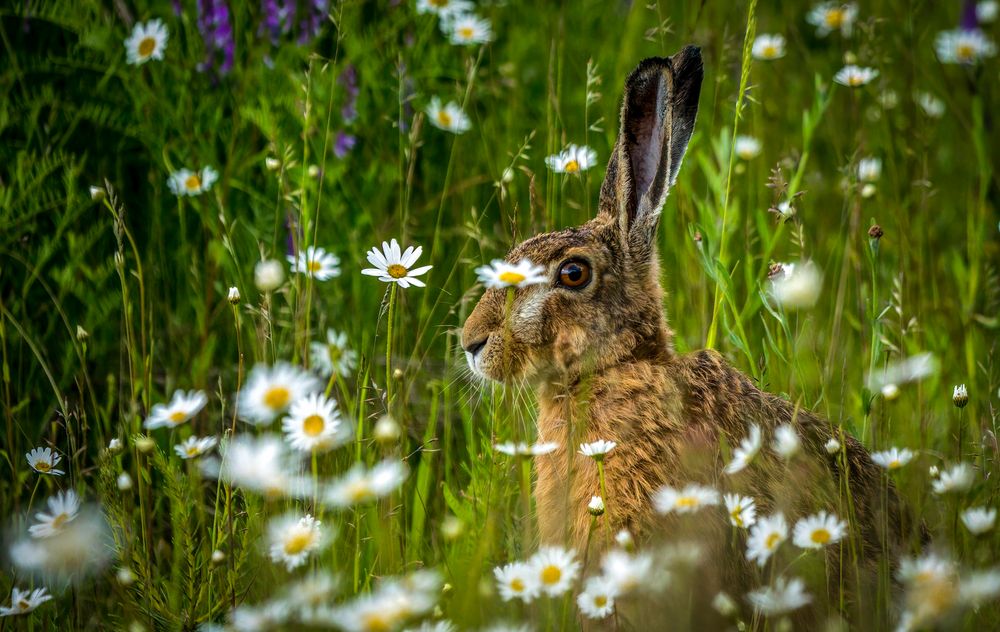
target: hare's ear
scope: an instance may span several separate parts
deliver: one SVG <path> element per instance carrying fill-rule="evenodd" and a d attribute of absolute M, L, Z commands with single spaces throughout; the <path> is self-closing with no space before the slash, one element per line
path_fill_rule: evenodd
<path fill-rule="evenodd" d="M 650 58 L 642 61 L 626 80 L 621 113 L 620 130 L 600 193 L 600 212 L 618 223 L 623 241 L 628 245 L 630 256 L 640 259 L 652 256 L 659 216 L 670 188 L 674 183 L 694 127 L 703 72 L 700 48 L 689 46 L 670 58 Z"/>

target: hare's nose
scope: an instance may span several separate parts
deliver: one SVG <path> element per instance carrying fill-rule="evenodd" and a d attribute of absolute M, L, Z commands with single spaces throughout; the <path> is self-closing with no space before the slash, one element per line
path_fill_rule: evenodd
<path fill-rule="evenodd" d="M 474 357 L 486 346 L 489 338 L 488 335 L 478 340 L 471 341 L 464 345 L 465 351 Z"/>

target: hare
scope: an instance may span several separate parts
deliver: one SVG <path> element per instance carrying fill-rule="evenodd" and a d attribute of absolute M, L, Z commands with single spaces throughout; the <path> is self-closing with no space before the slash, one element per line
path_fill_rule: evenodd
<path fill-rule="evenodd" d="M 676 354 L 664 311 L 656 244 L 657 226 L 669 190 L 675 181 L 694 128 L 703 73 L 700 49 L 690 46 L 669 58 L 650 58 L 641 62 L 625 81 L 619 135 L 608 164 L 596 217 L 579 227 L 538 235 L 512 248 L 506 259 L 512 263 L 526 259 L 544 268 L 550 281 L 516 289 L 511 304 L 504 289 L 487 289 L 464 325 L 461 342 L 473 373 L 497 381 L 523 380 L 535 389 L 539 406 L 538 439 L 560 442 L 557 452 L 535 458 L 537 481 L 535 493 L 541 541 L 570 545 L 582 552 L 588 543 L 588 500 L 601 492 L 594 460 L 577 454 L 578 444 L 603 439 L 617 441 L 618 447 L 606 457 L 607 512 L 601 519 L 612 534 L 627 527 L 636 537 L 655 539 L 684 521 L 657 515 L 650 497 L 660 488 L 695 482 L 756 497 L 759 515 L 783 510 L 790 523 L 806 514 L 826 509 L 850 521 L 852 549 L 842 559 L 891 565 L 904 533 L 900 502 L 863 445 L 833 425 L 779 397 L 763 392 L 715 351 Z M 715 585 L 728 585 L 750 573 L 741 541 L 735 544 L 726 518 L 703 514 L 682 518 L 702 535 L 715 531 L 725 551 Z M 723 474 L 723 444 L 735 447 L 755 423 L 764 433 L 763 447 L 753 465 L 734 475 Z M 792 424 L 802 445 L 798 456 L 786 463 L 769 448 L 776 426 Z M 830 455 L 824 446 L 833 437 L 843 445 L 840 451 Z M 606 538 L 592 538 L 591 548 L 603 546 Z"/>

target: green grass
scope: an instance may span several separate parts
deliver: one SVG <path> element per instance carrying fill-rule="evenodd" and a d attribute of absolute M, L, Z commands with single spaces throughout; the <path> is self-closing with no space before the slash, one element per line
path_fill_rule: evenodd
<path fill-rule="evenodd" d="M 939 63 L 933 37 L 958 24 L 958 5 L 884 0 L 863 3 L 853 37 L 816 37 L 803 2 L 479 3 L 478 12 L 492 21 L 496 41 L 484 47 L 454 47 L 412 2 L 334 2 L 320 36 L 305 46 L 286 34 L 276 46 L 258 35 L 259 5 L 232 3 L 237 59 L 226 77 L 197 70 L 205 55 L 193 0 L 176 16 L 168 3 L 45 2 L 0 9 L 0 352 L 4 430 L 0 502 L 14 538 L 56 490 L 72 489 L 103 506 L 116 543 L 108 568 L 67 587 L 50 584 L 55 598 L 19 623 L 31 629 L 101 628 L 190 629 L 205 621 L 223 622 L 232 605 L 264 603 L 302 574 L 272 563 L 261 540 L 271 516 L 313 510 L 336 535 L 306 566 L 340 576 L 338 603 L 373 588 L 381 578 L 434 567 L 446 583 L 437 612 L 465 629 L 508 618 L 551 629 L 577 625 L 569 598 L 513 607 L 495 596 L 492 568 L 535 552 L 530 470 L 495 453 L 493 443 L 534 437 L 532 393 L 471 380 L 459 344 L 461 327 L 480 293 L 473 269 L 537 232 L 585 222 L 594 213 L 605 162 L 615 138 L 622 81 L 643 56 L 672 54 L 689 42 L 702 46 L 706 69 L 696 133 L 661 220 L 659 247 L 668 312 L 679 351 L 715 347 L 759 385 L 839 424 L 873 450 L 904 445 L 920 454 L 891 478 L 934 536 L 934 550 L 980 570 L 997 564 L 1000 542 L 996 531 L 975 538 L 955 520 L 959 508 L 997 504 L 1000 289 L 997 57 L 969 67 Z M 402 488 L 377 503 L 344 512 L 229 488 L 176 457 L 172 446 L 190 434 L 221 436 L 234 426 L 233 396 L 255 363 L 308 362 L 309 346 L 329 329 L 343 330 L 359 356 L 357 369 L 327 386 L 358 440 L 307 463 L 309 476 L 323 480 L 383 459 L 406 460 L 410 474 Z M 319 245 L 340 257 L 342 274 L 323 283 L 295 274 L 270 296 L 255 289 L 254 266 L 262 257 L 284 260 L 290 242 Z M 391 238 L 423 247 L 427 287 L 387 292 L 385 284 L 360 274 L 367 249 Z M 784 313 L 769 304 L 767 271 L 772 262 L 814 261 L 825 274 L 815 309 Z M 153 430 L 145 452 L 142 424 L 152 405 L 168 401 L 175 389 L 202 389 L 210 401 L 198 418 L 175 431 Z M 867 388 L 868 374 L 921 351 L 935 354 L 939 369 L 890 400 Z M 164 60 L 127 66 L 122 44 L 134 19 L 162 18 L 171 33 Z M 575 178 L 548 173 L 543 159 L 571 142 L 595 147 L 602 165 Z M 961 460 L 976 465 L 976 484 L 964 495 L 942 498 L 930 493 L 929 469 Z M 166 186 L 172 169 L 213 165 L 221 177 L 207 194 L 179 199 Z M 433 95 L 465 105 L 471 131 L 455 136 L 430 126 L 422 110 Z M 27 466 L 23 453 L 43 444 L 63 454 L 64 478 L 40 477 Z M 789 48 L 783 60 L 755 61 L 748 54 L 754 33 L 784 33 Z M 881 70 L 874 83 L 854 90 L 831 82 L 848 57 Z M 859 158 L 871 155 L 884 161 L 875 195 L 865 198 L 855 175 Z M 982 629 L 994 624 L 999 610 L 989 605 L 946 620 L 959 629 Z M 346 92 L 338 80 L 349 65 L 358 73 L 357 119 L 343 120 Z M 731 156 L 733 138 L 745 133 L 762 140 L 762 155 L 747 161 Z M 374 422 L 389 413 L 404 430 L 398 441 L 374 441 Z M 944 101 L 944 116 L 929 117 L 913 97 L 927 91 Z M 4 561 L 0 593 L 33 580 Z M 889 627 L 894 599 L 886 597 L 867 626 Z M 357 145 L 342 159 L 333 153 L 341 129 L 357 136 Z M 781 223 L 769 208 L 794 198 L 795 218 Z M 971 397 L 966 409 L 954 408 L 951 387 L 964 382 Z M 134 481 L 124 493 L 114 482 L 123 471 Z M 120 567 L 136 576 L 128 586 L 115 579 Z M 876 245 L 867 236 L 872 223 L 885 231 Z M 225 298 L 233 285 L 243 298 L 235 308 Z M 120 454 L 105 449 L 115 436 L 125 443 Z M 89 186 L 106 189 L 106 199 L 92 200 Z M 892 108 L 880 105 L 887 90 L 897 95 Z M 260 432 L 235 421 L 237 435 Z"/>

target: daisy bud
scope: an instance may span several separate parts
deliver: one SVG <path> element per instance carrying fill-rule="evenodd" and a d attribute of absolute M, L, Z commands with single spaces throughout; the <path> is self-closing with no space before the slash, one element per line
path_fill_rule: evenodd
<path fill-rule="evenodd" d="M 78 325 L 76 329 L 76 337 L 79 342 L 83 342 L 89 337 L 89 333 L 85 329 Z"/>
<path fill-rule="evenodd" d="M 883 386 L 881 390 L 883 397 L 887 400 L 893 400 L 897 398 L 900 391 L 897 385 L 892 383 L 888 383 Z"/>
<path fill-rule="evenodd" d="M 595 517 L 603 515 L 605 512 L 605 506 L 603 500 L 600 496 L 592 496 L 592 498 L 588 505 L 588 512 Z"/>
<path fill-rule="evenodd" d="M 404 377 L 404 373 L 401 369 L 398 368 L 394 369 L 392 376 L 394 380 L 400 380 Z"/>
<path fill-rule="evenodd" d="M 122 441 L 118 438 L 112 438 L 109 443 L 107 448 L 109 452 L 114 453 L 119 453 L 122 449 Z"/>
<path fill-rule="evenodd" d="M 874 224 L 869 228 L 868 233 L 869 237 L 874 240 L 878 240 L 882 238 L 884 234 L 883 230 L 878 224 Z"/>
<path fill-rule="evenodd" d="M 935 465 L 933 465 L 929 467 L 928 472 L 930 476 L 930 477 L 935 478 L 939 475 L 939 468 Z"/>
<path fill-rule="evenodd" d="M 628 530 L 622 529 L 615 535 L 615 540 L 618 545 L 627 551 L 631 552 L 635 548 L 633 536 Z"/>
<path fill-rule="evenodd" d="M 284 267 L 281 262 L 274 260 L 263 260 L 256 264 L 254 272 L 255 283 L 258 289 L 262 292 L 269 292 L 275 290 L 280 287 L 284 280 Z"/>
<path fill-rule="evenodd" d="M 965 384 L 963 384 L 954 386 L 953 395 L 953 401 L 956 407 L 960 408 L 964 408 L 967 404 L 969 400 L 968 392 Z"/>
<path fill-rule="evenodd" d="M 265 165 L 268 170 L 275 171 L 279 169 L 281 165 L 280 161 L 274 157 L 267 157 L 265 160 Z"/>
<path fill-rule="evenodd" d="M 318 177 L 321 172 L 317 165 L 310 165 L 307 170 L 309 177 L 314 178 Z"/>
<path fill-rule="evenodd" d="M 862 198 L 870 198 L 874 196 L 877 191 L 877 187 L 871 183 L 867 183 L 862 186 L 861 192 Z"/>
<path fill-rule="evenodd" d="M 240 293 L 237 287 L 234 286 L 229 288 L 228 294 L 228 298 L 229 302 L 233 305 L 239 305 L 241 298 Z"/>
<path fill-rule="evenodd" d="M 212 552 L 211 559 L 212 563 L 218 565 L 225 561 L 226 557 L 225 553 L 218 549 L 217 549 Z"/>
<path fill-rule="evenodd" d="M 848 51 L 844 53 L 843 59 L 845 64 L 848 65 L 852 64 L 856 64 L 858 60 L 857 55 L 852 51 Z"/>
<path fill-rule="evenodd" d="M 696 245 L 699 249 L 703 247 L 703 238 L 701 232 L 696 230 L 693 237 Z"/>
<path fill-rule="evenodd" d="M 155 448 L 155 444 L 154 440 L 150 438 L 145 436 L 141 436 L 134 441 L 135 445 L 138 450 L 143 453 L 149 453 Z"/>
<path fill-rule="evenodd" d="M 135 580 L 135 576 L 133 572 L 128 568 L 123 567 L 118 570 L 116 574 L 117 581 L 123 586 L 130 586 Z"/>
<path fill-rule="evenodd" d="M 831 438 L 826 442 L 825 447 L 826 451 L 831 455 L 835 454 L 840 451 L 841 446 L 840 442 L 836 438 Z"/>
<path fill-rule="evenodd" d="M 132 488 L 133 482 L 131 476 L 126 472 L 122 472 L 117 479 L 117 485 L 119 490 L 123 491 L 127 491 Z"/>
<path fill-rule="evenodd" d="M 719 592 L 713 599 L 712 604 L 713 608 L 723 616 L 726 617 L 732 616 L 736 611 L 737 605 L 727 593 L 723 592 Z"/>
<path fill-rule="evenodd" d="M 374 429 L 374 437 L 379 443 L 388 444 L 398 441 L 401 435 L 401 429 L 399 425 L 395 420 L 388 416 L 382 416 L 376 423 Z"/>
<path fill-rule="evenodd" d="M 449 515 L 442 521 L 441 528 L 441 533 L 446 540 L 452 541 L 457 539 L 461 536 L 464 529 L 464 525 L 458 517 Z"/>
<path fill-rule="evenodd" d="M 89 189 L 90 196 L 93 201 L 102 201 L 106 196 L 106 190 L 102 187 L 91 186 Z"/>

